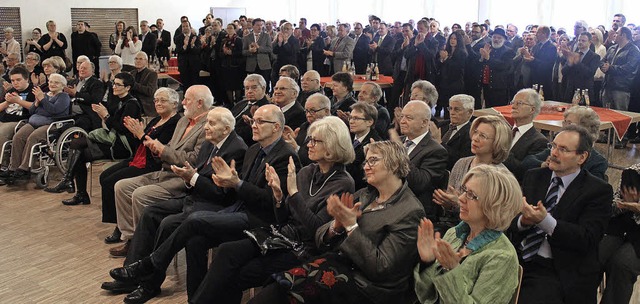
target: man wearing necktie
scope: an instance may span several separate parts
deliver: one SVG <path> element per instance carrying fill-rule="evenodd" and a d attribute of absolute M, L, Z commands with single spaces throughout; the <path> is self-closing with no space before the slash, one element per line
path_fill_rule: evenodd
<path fill-rule="evenodd" d="M 363 34 L 363 25 L 358 22 L 354 23 L 355 45 L 353 49 L 353 61 L 356 70 L 356 74 L 361 75 L 366 73 L 367 65 L 371 62 L 370 57 L 368 50 L 369 50 L 370 36 Z"/>
<path fill-rule="evenodd" d="M 270 83 L 271 69 L 270 55 L 272 51 L 272 42 L 268 34 L 262 32 L 262 28 L 265 22 L 261 19 L 257 18 L 252 21 L 252 28 L 253 32 L 243 38 L 243 49 L 242 53 L 246 58 L 246 70 L 247 74 L 252 74 L 254 73 L 262 75 L 266 82 L 266 83 Z"/>
<path fill-rule="evenodd" d="M 264 105 L 269 104 L 269 100 L 267 100 L 266 95 L 267 82 L 265 80 L 260 74 L 250 74 L 244 79 L 245 99 L 235 104 L 231 110 L 236 122 L 235 130 L 247 145 L 251 145 L 255 143 L 252 138 L 251 126 L 245 121 L 245 118 L 251 118 L 256 109 Z"/>
<path fill-rule="evenodd" d="M 433 127 L 433 138 L 443 146 L 448 152 L 447 170 L 451 170 L 456 162 L 461 158 L 473 155 L 471 151 L 471 139 L 469 135 L 472 115 L 474 108 L 475 100 L 471 95 L 459 94 L 451 97 L 449 101 L 450 123 L 448 130 L 440 137 L 441 130 Z"/>
<path fill-rule="evenodd" d="M 523 56 L 525 64 L 529 66 L 531 70 L 531 80 L 533 84 L 544 85 L 544 95 L 548 98 L 557 98 L 553 95 L 552 75 L 553 67 L 557 57 L 557 50 L 551 42 L 550 38 L 550 28 L 547 26 L 540 26 L 536 33 L 536 38 L 539 43 L 532 48 L 532 53 L 528 53 Z"/>
<path fill-rule="evenodd" d="M 388 35 L 388 28 L 386 23 L 380 23 L 378 32 L 376 33 L 372 42 L 370 43 L 369 48 L 370 48 L 369 52 L 373 58 L 373 62 L 376 62 L 378 64 L 379 72 L 384 75 L 389 76 L 393 75 L 393 64 L 391 56 L 395 46 L 395 40 L 392 35 Z"/>
<path fill-rule="evenodd" d="M 447 150 L 435 141 L 430 134 L 429 129 L 429 124 L 431 116 L 431 108 L 423 101 L 414 100 L 407 103 L 403 109 L 400 118 L 400 128 L 403 136 L 398 139 L 405 145 L 410 161 L 410 171 L 407 177 L 408 185 L 423 205 L 427 216 L 437 227 L 438 219 L 442 212 L 442 208 L 433 202 L 432 197 L 434 191 L 437 186 L 447 182 L 444 178 L 446 170 L 448 155 Z M 397 136 L 390 136 L 394 138 Z"/>
<path fill-rule="evenodd" d="M 593 103 L 596 99 L 594 96 L 594 79 L 593 75 L 600 64 L 600 59 L 598 55 L 590 49 L 592 35 L 588 32 L 583 32 L 577 37 L 576 52 L 566 51 L 562 52 L 567 61 L 562 70 L 563 79 L 565 90 L 561 100 L 565 102 L 571 102 L 576 89 L 588 89 L 590 100 L 593 106 L 602 106 Z"/>
<path fill-rule="evenodd" d="M 596 292 L 600 279 L 600 265 L 597 258 L 598 246 L 609 220 L 613 195 L 611 185 L 580 168 L 589 156 L 592 144 L 592 138 L 586 129 L 575 125 L 564 127 L 550 145 L 551 154 L 547 162 L 548 167 L 533 169 L 526 173 L 523 184 L 523 193 L 525 197 L 522 214 L 514 219 L 508 232 L 520 258 L 521 264 L 524 269 L 519 303 L 596 303 Z"/>

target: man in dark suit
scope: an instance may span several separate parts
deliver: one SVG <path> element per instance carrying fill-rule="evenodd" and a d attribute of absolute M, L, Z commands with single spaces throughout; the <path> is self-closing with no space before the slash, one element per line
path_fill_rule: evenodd
<path fill-rule="evenodd" d="M 134 85 L 131 90 L 132 95 L 138 99 L 142 105 L 145 116 L 154 117 L 158 115 L 155 109 L 154 94 L 158 87 L 157 82 L 158 77 L 156 72 L 147 68 L 148 64 L 148 56 L 145 52 L 141 51 L 136 54 L 134 63 L 135 69 L 131 71 L 131 73 L 135 80 Z"/>
<path fill-rule="evenodd" d="M 305 110 L 296 100 L 298 94 L 300 89 L 295 80 L 288 77 L 280 77 L 274 88 L 274 93 L 271 101 L 280 108 L 284 114 L 286 123 L 287 126 L 294 130 L 305 122 Z"/>
<path fill-rule="evenodd" d="M 531 54 L 525 54 L 523 57 L 524 63 L 530 67 L 531 71 L 531 80 L 533 84 L 544 85 L 544 93 L 547 98 L 551 98 L 553 93 L 552 75 L 553 67 L 557 57 L 557 50 L 549 38 L 550 34 L 550 30 L 548 26 L 540 26 L 536 33 L 536 38 L 538 42 L 534 47 Z"/>
<path fill-rule="evenodd" d="M 88 132 L 101 127 L 102 120 L 92 108 L 92 104 L 97 104 L 101 102 L 103 98 L 105 90 L 104 85 L 99 79 L 94 76 L 94 66 L 92 62 L 83 62 L 79 67 L 77 77 L 70 86 L 63 89 L 72 99 L 72 112 L 74 115 L 75 125 L 83 129 Z"/>
<path fill-rule="evenodd" d="M 395 40 L 392 35 L 389 35 L 388 28 L 386 23 L 381 23 L 378 31 L 369 45 L 369 52 L 372 56 L 372 60 L 378 64 L 380 74 L 390 76 L 393 74 L 393 65 L 391 55 L 394 49 L 395 45 Z"/>
<path fill-rule="evenodd" d="M 142 46 L 141 50 L 147 54 L 149 58 L 154 58 L 156 53 L 157 37 L 154 33 L 152 33 L 149 26 L 148 21 L 144 20 L 140 22 L 140 31 L 139 38 L 142 42 Z"/>
<path fill-rule="evenodd" d="M 308 149 L 307 144 L 310 138 L 307 133 L 308 130 L 311 124 L 315 121 L 331 115 L 330 111 L 331 103 L 329 98 L 320 93 L 315 93 L 308 98 L 304 106 L 304 109 L 306 117 L 306 121 L 299 127 L 295 129 L 285 126 L 285 130 L 283 136 L 286 142 L 290 144 L 298 154 L 301 163 L 303 167 L 312 163 L 308 156 Z"/>
<path fill-rule="evenodd" d="M 410 92 L 412 84 L 416 81 L 421 80 L 426 80 L 431 82 L 435 82 L 435 57 L 440 47 L 438 40 L 429 32 L 429 21 L 422 19 L 417 24 L 418 34 L 410 40 L 404 52 L 404 57 L 407 61 L 407 73 L 404 84 L 404 92 Z M 409 94 L 403 94 L 403 101 L 410 101 Z"/>
<path fill-rule="evenodd" d="M 400 127 L 401 131 L 404 136 L 400 139 L 407 149 L 410 160 L 410 171 L 407 177 L 407 181 L 410 188 L 423 205 L 428 218 L 437 225 L 442 209 L 432 201 L 432 196 L 434 191 L 440 184 L 448 182 L 444 180 L 447 164 L 448 155 L 447 150 L 435 141 L 429 133 L 429 124 L 431 116 L 431 109 L 428 104 L 422 101 L 410 101 L 402 110 L 402 115 L 400 121 Z"/>
<path fill-rule="evenodd" d="M 592 148 L 592 139 L 587 130 L 579 126 L 571 125 L 563 129 L 553 141 L 547 168 L 539 168 L 528 171 L 524 178 L 523 193 L 526 198 L 521 215 L 514 220 L 508 232 L 524 269 L 519 303 L 596 303 L 597 287 L 600 281 L 600 265 L 598 261 L 598 245 L 606 229 L 611 213 L 612 189 L 609 184 L 580 168 L 587 159 Z"/>
<path fill-rule="evenodd" d="M 466 60 L 464 77 L 465 89 L 466 94 L 475 98 L 475 104 L 474 108 L 478 109 L 482 108 L 481 91 L 480 82 L 482 74 L 482 65 L 480 61 L 480 49 L 484 47 L 487 43 L 491 44 L 491 40 L 487 37 L 482 37 L 482 27 L 476 24 L 472 28 L 471 33 L 471 37 L 467 36 L 464 36 L 465 40 L 464 42 L 468 55 Z"/>
<path fill-rule="evenodd" d="M 156 25 L 158 29 L 156 34 L 157 38 L 156 47 L 156 55 L 160 58 L 165 58 L 168 60 L 170 56 L 169 49 L 171 45 L 171 36 L 170 32 L 164 29 L 164 23 L 163 19 L 158 18 L 156 22 Z"/>
<path fill-rule="evenodd" d="M 78 56 L 85 55 L 94 63 L 99 73 L 99 62 L 100 52 L 102 45 L 96 33 L 87 31 L 88 24 L 83 21 L 78 21 L 76 25 L 78 31 L 71 34 L 72 59 L 74 64 L 74 72 L 77 72 L 78 66 L 76 66 Z"/>
<path fill-rule="evenodd" d="M 366 69 L 371 60 L 369 53 L 369 46 L 370 40 L 369 36 L 363 34 L 363 27 L 361 23 L 355 21 L 354 26 L 354 45 L 352 58 L 355 66 L 356 74 L 361 75 L 366 73 Z"/>
<path fill-rule="evenodd" d="M 279 76 L 280 68 L 288 64 L 297 66 L 297 58 L 300 48 L 300 42 L 293 34 L 293 25 L 288 22 L 282 25 L 281 29 L 273 43 L 273 53 L 277 55 L 277 57 L 272 68 L 271 82 L 274 86 Z"/>
<path fill-rule="evenodd" d="M 221 157 L 227 164 L 234 160 L 238 166 L 242 166 L 244 155 L 248 147 L 233 130 L 235 122 L 231 113 L 227 108 L 218 107 L 209 111 L 204 128 L 206 141 L 202 145 L 198 154 L 194 168 L 188 161 L 182 166 L 171 165 L 171 170 L 183 179 L 184 183 L 186 196 L 167 200 L 145 208 L 139 221 L 123 266 L 126 266 L 147 256 L 169 236 L 192 212 L 205 210 L 218 211 L 235 202 L 235 191 L 228 192 L 216 186 L 213 182 L 212 177 L 213 171 L 211 163 L 213 157 Z M 102 285 L 112 291 L 130 292 L 137 288 L 138 282 L 113 281 Z M 146 289 L 137 291 L 138 294 L 151 294 L 160 287 L 145 286 Z M 155 280 L 161 283 L 165 276 L 161 276 Z"/>
<path fill-rule="evenodd" d="M 519 47 L 523 47 L 524 43 L 523 39 L 518 35 L 518 27 L 513 24 L 508 24 L 506 29 L 507 41 L 507 46 L 514 50 L 521 48 Z"/>
<path fill-rule="evenodd" d="M 540 111 L 542 102 L 538 93 L 532 89 L 522 89 L 516 94 L 511 102 L 512 106 L 512 114 L 515 124 L 512 130 L 513 138 L 510 152 L 508 157 L 503 163 L 514 175 L 521 182 L 524 172 L 521 163 L 526 156 L 536 154 L 547 148 L 548 139 L 533 127 L 533 121 Z"/>
<path fill-rule="evenodd" d="M 253 73 L 262 75 L 267 83 L 270 83 L 271 71 L 271 64 L 270 57 L 272 50 L 272 43 L 269 35 L 263 32 L 262 29 L 264 22 L 262 19 L 258 18 L 252 21 L 252 25 L 253 33 L 242 38 L 243 42 L 243 49 L 242 53 L 246 58 L 246 70 L 247 74 L 253 74 Z"/>
<path fill-rule="evenodd" d="M 266 96 L 266 87 L 267 85 L 265 80 L 260 74 L 250 74 L 244 79 L 245 99 L 235 104 L 231 111 L 236 121 L 235 130 L 236 132 L 248 146 L 252 145 L 256 142 L 252 138 L 252 134 L 251 125 L 244 120 L 244 116 L 251 118 L 256 109 L 262 106 L 270 103 Z"/>
<path fill-rule="evenodd" d="M 355 191 L 369 186 L 365 180 L 365 174 L 363 168 L 366 158 L 365 147 L 372 141 L 378 141 L 382 140 L 375 129 L 375 125 L 378 113 L 376 108 L 371 104 L 364 102 L 357 102 L 351 106 L 351 111 L 348 122 L 349 124 L 349 130 L 353 135 L 353 147 L 355 154 L 355 158 L 353 162 L 346 166 L 346 170 L 352 177 L 355 183 Z"/>
<path fill-rule="evenodd" d="M 449 126 L 441 131 L 435 127 L 433 134 L 434 140 L 442 145 L 446 149 L 448 153 L 447 170 L 451 170 L 456 162 L 461 158 L 473 155 L 471 151 L 471 143 L 470 132 L 471 120 L 474 108 L 474 99 L 469 95 L 460 94 L 451 96 L 448 107 L 450 112 L 450 122 Z"/>
<path fill-rule="evenodd" d="M 571 102 L 576 89 L 588 89 L 590 100 L 595 100 L 594 93 L 594 80 L 593 76 L 600 63 L 600 57 L 590 49 L 591 41 L 591 34 L 588 32 L 584 32 L 579 35 L 577 42 L 577 52 L 572 52 L 567 50 L 563 52 L 566 59 L 567 63 L 562 70 L 563 79 L 565 90 L 564 94 L 561 100 L 567 102 Z"/>
<path fill-rule="evenodd" d="M 178 55 L 178 68 L 180 73 L 180 77 L 185 90 L 187 90 L 190 86 L 198 83 L 199 77 L 199 73 L 201 66 L 201 59 L 200 55 L 201 47 L 201 42 L 194 30 L 190 26 L 189 22 L 187 21 L 182 22 L 182 32 L 173 39 L 177 42 L 175 51 Z"/>
<path fill-rule="evenodd" d="M 480 73 L 480 84 L 483 90 L 483 95 L 485 102 L 485 107 L 503 106 L 508 104 L 509 100 L 509 89 L 511 85 L 513 75 L 512 71 L 513 61 L 515 54 L 512 50 L 504 45 L 507 38 L 503 29 L 497 28 L 493 33 L 491 40 L 491 46 L 485 44 L 479 51 L 481 64 Z"/>
<path fill-rule="evenodd" d="M 253 138 L 258 143 L 247 149 L 240 176 L 236 170 L 234 161 L 228 164 L 221 158 L 215 157 L 213 161 L 214 172 L 213 179 L 216 186 L 228 192 L 235 191 L 236 199 L 233 204 L 220 211 L 200 211 L 192 213 L 151 255 L 125 267 L 112 270 L 110 275 L 119 281 L 137 282 L 151 273 L 163 275 L 175 255 L 183 248 L 187 247 L 187 264 L 188 268 L 187 291 L 190 299 L 207 272 L 207 250 L 224 242 L 235 240 L 244 237 L 243 230 L 258 227 L 267 226 L 276 222 L 275 210 L 281 207 L 281 202 L 276 202 L 265 177 L 266 165 L 273 167 L 280 180 L 286 196 L 286 176 L 290 157 L 299 169 L 299 162 L 296 153 L 283 139 L 284 115 L 276 105 L 267 105 L 258 109 L 254 115 L 253 128 Z M 142 281 L 141 286 L 152 292 L 143 294 L 148 299 L 158 294 L 160 285 L 152 279 Z M 152 284 L 158 289 L 152 289 Z"/>

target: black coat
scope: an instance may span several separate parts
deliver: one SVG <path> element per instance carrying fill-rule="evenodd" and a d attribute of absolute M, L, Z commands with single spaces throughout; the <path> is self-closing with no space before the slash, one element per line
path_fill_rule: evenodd
<path fill-rule="evenodd" d="M 141 51 L 145 52 L 149 57 L 154 57 L 156 53 L 157 37 L 157 35 L 150 31 L 149 31 L 146 36 L 144 40 L 142 40 L 143 35 L 141 34 L 140 33 L 139 38 L 142 42 L 142 44 Z"/>
<path fill-rule="evenodd" d="M 371 61 L 369 53 L 369 47 L 370 39 L 368 35 L 362 34 L 356 42 L 354 47 L 352 56 L 356 71 L 356 74 L 365 74 L 367 66 Z"/>
<path fill-rule="evenodd" d="M 393 73 L 393 66 L 392 55 L 396 42 L 391 34 L 387 34 L 383 40 L 381 44 L 379 44 L 375 51 L 369 49 L 373 61 L 377 62 L 379 71 L 382 75 L 391 76 Z M 377 33 L 372 42 L 376 42 L 377 43 L 380 37 Z"/>
<path fill-rule="evenodd" d="M 356 191 L 365 187 L 369 184 L 364 180 L 365 177 L 363 168 L 366 156 L 364 149 L 365 146 L 370 143 L 370 139 L 374 139 L 376 141 L 382 140 L 374 128 L 372 128 L 369 133 L 365 137 L 361 143 L 354 147 L 355 154 L 355 158 L 353 162 L 346 167 L 347 172 L 353 177 L 355 184 L 355 189 Z"/>
<path fill-rule="evenodd" d="M 590 50 L 588 50 L 581 62 L 571 66 L 567 64 L 563 67 L 562 72 L 563 77 L 562 81 L 564 83 L 565 90 L 563 98 L 562 96 L 562 101 L 571 102 L 576 89 L 588 89 L 589 91 L 590 100 L 594 100 L 595 94 L 593 87 L 594 87 L 594 79 L 593 75 L 599 66 L 600 62 L 600 56 Z"/>

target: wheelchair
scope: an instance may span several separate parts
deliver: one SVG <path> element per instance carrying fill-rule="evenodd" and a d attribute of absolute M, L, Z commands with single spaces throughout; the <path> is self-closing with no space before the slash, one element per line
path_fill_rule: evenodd
<path fill-rule="evenodd" d="M 63 174 L 70 168 L 67 168 L 67 160 L 69 153 L 70 142 L 75 138 L 83 136 L 87 136 L 87 132 L 82 128 L 75 126 L 75 119 L 66 118 L 53 122 L 47 127 L 46 139 L 30 147 L 29 169 L 32 174 L 36 174 L 35 182 L 37 187 L 42 189 L 47 187 L 50 171 L 52 166 L 57 167 Z M 11 154 L 12 139 L 3 144 L 0 155 L 0 164 L 5 164 L 5 157 Z M 14 134 L 23 126 L 28 123 L 26 120 L 22 120 L 16 126 L 14 130 Z"/>

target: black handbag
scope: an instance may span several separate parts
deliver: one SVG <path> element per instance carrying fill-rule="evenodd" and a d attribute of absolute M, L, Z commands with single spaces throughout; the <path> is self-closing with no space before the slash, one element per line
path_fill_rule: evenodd
<path fill-rule="evenodd" d="M 302 252 L 304 248 L 302 243 L 291 240 L 282 234 L 276 226 L 272 225 L 268 227 L 261 227 L 243 231 L 246 235 L 254 241 L 259 248 L 262 255 L 267 255 L 270 251 L 279 250 L 291 250 L 297 253 Z"/>

